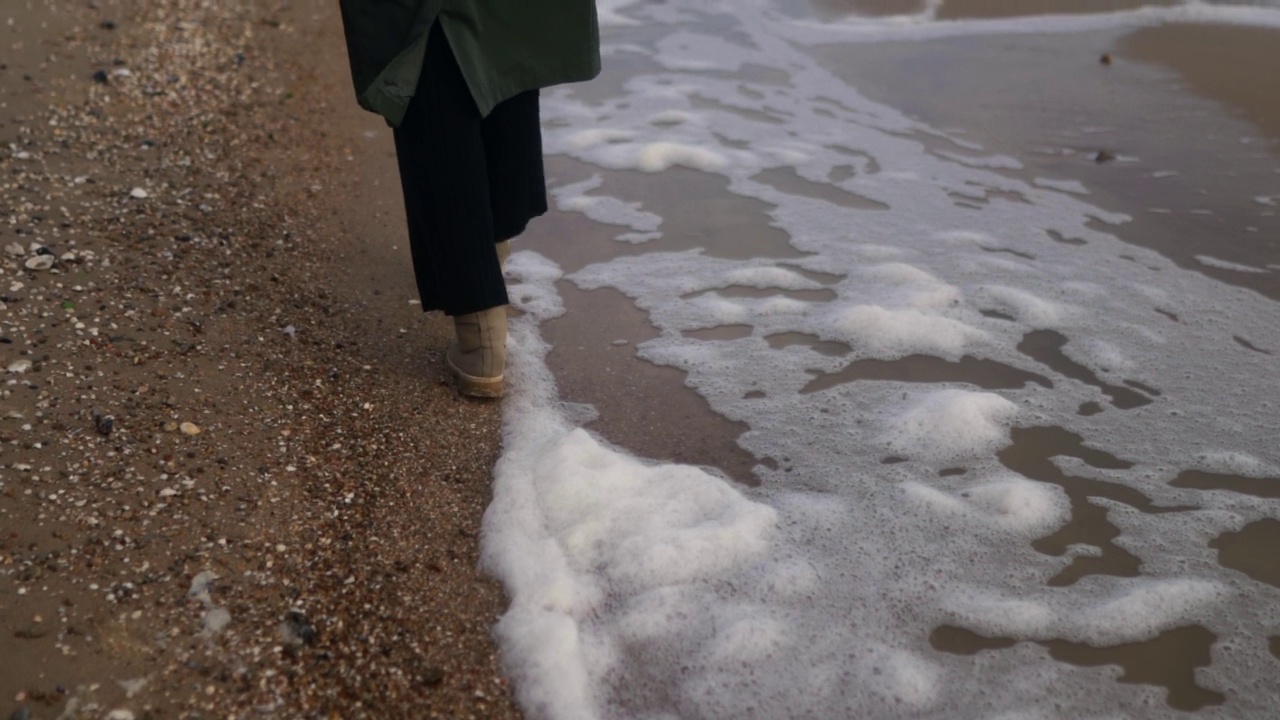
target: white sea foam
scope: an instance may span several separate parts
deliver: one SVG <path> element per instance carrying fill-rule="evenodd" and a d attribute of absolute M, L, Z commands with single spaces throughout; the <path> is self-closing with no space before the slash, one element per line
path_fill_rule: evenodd
<path fill-rule="evenodd" d="M 1221 606 L 1231 594 L 1224 585 L 1207 581 L 1183 579 L 1159 580 L 1137 579 L 1123 584 L 1108 596 L 1084 602 L 1046 591 L 1036 600 L 1002 598 L 982 589 L 959 587 L 943 604 L 951 621 L 985 635 L 1023 640 L 1045 640 L 1059 638 L 1100 647 L 1150 640 L 1162 632 L 1196 620 L 1208 622 L 1207 613 Z"/>
<path fill-rule="evenodd" d="M 624 26 L 637 24 L 636 20 L 621 12 L 629 6 L 637 4 L 640 0 L 596 0 L 598 18 L 600 25 L 605 27 L 614 26 Z"/>
<path fill-rule="evenodd" d="M 1080 181 L 1074 180 L 1069 180 L 1045 178 L 1034 178 L 1033 182 L 1036 186 L 1048 188 L 1079 195 L 1086 195 L 1090 194 L 1088 190 Z"/>
<path fill-rule="evenodd" d="M 624 225 L 634 231 L 625 237 L 633 242 L 637 238 L 652 239 L 654 232 L 660 227 L 662 220 L 660 216 L 643 210 L 640 202 L 625 202 L 614 197 L 585 194 L 598 188 L 603 182 L 599 175 L 582 182 L 559 187 L 553 190 L 557 206 L 561 211 L 578 212 L 597 222 Z"/>
<path fill-rule="evenodd" d="M 903 484 L 904 491 L 914 500 L 928 507 L 931 512 L 965 518 L 1025 535 L 1048 532 L 1059 526 L 1069 518 L 1070 511 L 1065 496 L 1060 491 L 1017 476 L 1008 476 L 990 481 L 955 492 L 948 492 L 917 481 L 908 481 Z"/>
<path fill-rule="evenodd" d="M 1245 273 L 1251 273 L 1264 274 L 1269 271 L 1265 268 L 1261 268 L 1228 261 L 1206 255 L 1197 255 L 1196 260 L 1205 266 Z"/>
<path fill-rule="evenodd" d="M 1036 295 L 1028 291 L 1001 285 L 986 285 L 978 288 L 974 293 L 974 301 L 987 308 L 1003 312 L 1035 329 L 1051 329 L 1057 327 L 1069 311 L 1061 304 Z"/>
<path fill-rule="evenodd" d="M 1223 450 L 1217 450 L 1204 453 L 1198 457 L 1200 468 L 1210 472 L 1237 475 L 1256 478 L 1271 477 L 1280 477 L 1280 468 L 1276 465 L 1263 460 L 1250 453 L 1246 452 Z"/>
<path fill-rule="evenodd" d="M 556 190 L 557 203 L 640 238 L 662 232 L 665 244 L 690 232 L 646 197 L 627 197 L 604 170 L 648 171 L 657 184 L 676 166 L 713 174 L 764 208 L 751 222 L 785 232 L 800 259 L 730 259 L 690 238 L 688 249 L 624 255 L 563 277 L 549 259 L 522 251 L 509 262 L 512 301 L 526 313 L 513 322 L 504 444 L 483 540 L 485 566 L 504 581 L 512 604 L 495 631 L 528 718 L 967 717 L 1167 717 L 1160 688 L 1115 683 L 1116 670 L 1058 663 L 1036 641 L 1062 640 L 1109 648 L 1198 623 L 1218 637 L 1211 667 L 1196 670 L 1196 683 L 1229 695 L 1228 705 L 1203 710 L 1205 717 L 1265 716 L 1274 706 L 1265 638 L 1280 625 L 1280 590 L 1218 565 L 1210 539 L 1280 510 L 1275 500 L 1168 486 L 1185 469 L 1272 478 L 1280 464 L 1276 358 L 1232 342 L 1233 335 L 1265 348 L 1280 347 L 1278 304 L 1248 290 L 1223 284 L 1111 236 L 1129 217 L 1088 205 L 1087 187 L 1070 180 L 1018 180 L 1023 161 L 957 141 L 964 153 L 937 152 L 920 141 L 947 136 L 864 97 L 821 68 L 807 46 L 1003 32 L 1065 32 L 1207 18 L 1280 27 L 1276 10 L 1198 5 L 1074 17 L 931 22 L 937 2 L 915 16 L 820 23 L 787 19 L 765 0 L 710 7 L 694 0 L 611 4 L 608 11 L 638 22 L 606 31 L 606 54 L 643 60 L 639 75 L 544 94 L 547 151 L 603 170 L 576 175 Z M 646 313 L 659 335 L 635 347 L 639 358 L 679 369 L 712 409 L 749 427 L 738 443 L 760 460 L 751 490 L 704 469 L 633 459 L 580 427 L 592 409 L 568 408 L 557 399 L 535 323 L 564 312 L 555 287 L 563 279 L 583 289 L 616 288 Z M 858 381 L 812 393 L 809 383 L 864 359 L 891 361 L 918 355 L 953 362 L 972 357 L 1051 380 L 984 392 L 972 382 Z M 1119 534 L 1104 540 L 1072 528 L 1062 548 L 1036 549 L 1069 521 L 1082 486 Z M 938 651 L 928 637 L 942 623 L 1019 643 L 966 657 Z M 849 208 L 761 183 L 763 170 L 781 170 L 869 201 Z M 1082 559 L 1104 565 L 1123 551 L 1141 559 L 1137 578 L 1090 573 L 1063 587 L 1048 583 Z M 830 357 L 801 344 L 775 349 L 767 340 L 780 332 L 846 343 L 848 354 Z M 1049 328 L 1067 339 L 1060 356 L 1044 365 L 1026 345 Z M 1110 397 L 1127 381 L 1152 392 L 1146 406 L 1121 410 Z M 730 323 L 750 330 L 732 341 L 699 340 L 687 332 Z M 1057 440 L 1010 447 L 1017 433 L 1059 427 Z M 958 208 L 956 196 L 976 198 L 994 190 L 1023 198 Z M 693 208 L 716 198 L 688 197 Z M 1081 416 L 1084 403 L 1105 411 Z"/>
<path fill-rule="evenodd" d="M 883 441 L 890 452 L 940 463 L 962 460 L 997 449 L 1008 442 L 1007 428 L 1017 413 L 1017 405 L 995 393 L 977 393 L 958 390 L 943 390 L 928 394 L 890 420 Z"/>

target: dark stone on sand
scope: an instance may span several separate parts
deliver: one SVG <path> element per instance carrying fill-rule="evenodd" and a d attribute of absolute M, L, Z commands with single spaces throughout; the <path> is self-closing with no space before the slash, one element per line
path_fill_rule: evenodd
<path fill-rule="evenodd" d="M 91 79 L 100 84 L 107 84 L 109 81 L 108 73 L 104 70 L 97 70 L 92 74 Z"/>
<path fill-rule="evenodd" d="M 38 625 L 31 625 L 15 631 L 13 634 L 14 638 L 31 640 L 40 638 L 48 634 L 48 629 Z"/>
<path fill-rule="evenodd" d="M 104 20 L 99 23 L 99 28 L 106 30 L 114 30 L 117 26 L 115 22 L 111 20 Z"/>
<path fill-rule="evenodd" d="M 96 431 L 103 436 L 109 436 L 114 428 L 114 418 L 110 415 L 96 415 L 94 419 Z"/>
<path fill-rule="evenodd" d="M 286 640 L 292 644 L 311 646 L 315 643 L 317 636 L 316 628 L 311 624 L 302 612 L 295 610 L 290 610 L 285 616 L 283 623 L 283 629 Z"/>

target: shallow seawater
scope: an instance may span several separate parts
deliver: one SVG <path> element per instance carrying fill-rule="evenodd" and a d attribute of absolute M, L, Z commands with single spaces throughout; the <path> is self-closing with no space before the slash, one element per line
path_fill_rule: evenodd
<path fill-rule="evenodd" d="M 508 268 L 515 306 L 505 444 L 484 537 L 485 560 L 513 597 L 496 633 L 529 718 L 960 717 L 1263 717 L 1277 703 L 1280 636 L 1280 570 L 1272 559 L 1280 514 L 1279 249 L 1268 237 L 1280 199 L 1280 172 L 1265 128 L 1178 84 L 1175 69 L 1136 65 L 1082 84 L 1102 53 L 1140 29 L 1195 21 L 1280 29 L 1280 9 L 1096 2 L 1069 16 L 1042 16 L 1064 5 L 967 2 L 869 3 L 699 2 L 603 4 L 605 71 L 599 81 L 543 93 L 544 137 L 556 212 L 530 230 Z M 1161 214 L 1150 203 L 1192 192 L 1198 206 Z M 1194 154 L 1169 149 L 1181 139 L 1197 142 Z M 1021 87 L 1021 103 L 990 91 Z M 1162 113 L 1146 132 L 1141 112 Z M 884 89 L 910 75 L 909 89 Z"/>

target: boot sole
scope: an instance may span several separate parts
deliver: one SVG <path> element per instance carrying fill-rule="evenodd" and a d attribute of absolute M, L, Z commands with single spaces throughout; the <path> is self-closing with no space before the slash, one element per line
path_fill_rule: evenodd
<path fill-rule="evenodd" d="M 504 376 L 500 375 L 496 377 L 479 377 L 470 375 L 457 368 L 446 354 L 446 367 L 454 378 L 457 390 L 462 395 L 481 398 L 501 398 L 504 393 Z"/>

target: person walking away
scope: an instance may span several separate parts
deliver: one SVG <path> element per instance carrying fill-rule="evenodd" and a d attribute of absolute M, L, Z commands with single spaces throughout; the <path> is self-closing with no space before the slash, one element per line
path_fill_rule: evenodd
<path fill-rule="evenodd" d="M 362 107 L 380 115 L 392 126 L 404 199 L 413 268 L 423 311 L 440 310 L 453 319 L 455 336 L 445 353 L 445 362 L 462 395 L 500 398 L 504 390 L 508 298 L 502 270 L 511 239 L 522 233 L 530 220 L 547 212 L 540 125 L 539 89 L 593 78 L 600 72 L 599 31 L 594 0 L 339 0 L 356 99 Z"/>

